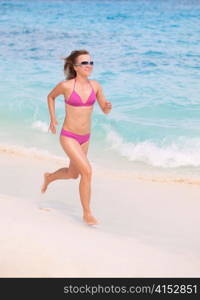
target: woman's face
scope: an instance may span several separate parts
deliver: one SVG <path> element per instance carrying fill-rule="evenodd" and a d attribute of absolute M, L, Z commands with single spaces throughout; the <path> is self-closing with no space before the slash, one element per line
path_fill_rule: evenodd
<path fill-rule="evenodd" d="M 79 55 L 76 60 L 76 64 L 78 64 L 78 66 L 74 66 L 75 71 L 82 76 L 89 76 L 91 73 L 93 69 L 93 66 L 91 64 L 87 64 L 84 62 L 91 62 L 92 60 L 92 58 L 87 54 L 82 54 L 84 55 Z M 84 64 L 81 64 L 82 63 Z"/>

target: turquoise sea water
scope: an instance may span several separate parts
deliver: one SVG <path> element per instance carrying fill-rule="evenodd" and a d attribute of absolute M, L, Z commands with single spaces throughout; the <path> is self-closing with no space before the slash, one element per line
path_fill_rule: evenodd
<path fill-rule="evenodd" d="M 92 161 L 115 170 L 128 170 L 137 174 L 148 174 L 152 176 L 166 174 L 177 177 L 200 178 L 200 55 L 199 51 L 200 35 L 200 1 L 182 0 L 95 0 L 91 1 L 45 0 L 24 1 L 12 0 L 8 1 L 0 1 L 0 107 L 0 149 L 14 149 L 18 151 L 32 151 L 46 155 L 66 157 L 59 143 L 59 134 L 64 120 L 65 106 L 63 97 L 56 98 L 56 113 L 59 124 L 56 136 L 48 133 L 49 119 L 47 96 L 51 89 L 64 78 L 62 58 L 75 49 L 88 49 L 95 63 L 94 70 L 90 78 L 100 81 L 107 99 L 112 102 L 113 108 L 109 115 L 103 115 L 96 101 L 93 114 L 92 133 L 89 154 Z"/>

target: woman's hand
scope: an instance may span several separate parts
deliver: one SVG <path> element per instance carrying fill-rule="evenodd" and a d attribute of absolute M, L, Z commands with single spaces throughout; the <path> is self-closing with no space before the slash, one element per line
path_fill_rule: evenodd
<path fill-rule="evenodd" d="M 108 101 L 106 101 L 105 105 L 103 110 L 105 114 L 107 114 L 111 111 L 112 107 L 112 103 Z"/>
<path fill-rule="evenodd" d="M 55 119 L 56 120 L 51 120 L 50 125 L 48 131 L 50 130 L 53 134 L 56 134 L 56 126 L 58 125 L 58 121 Z"/>

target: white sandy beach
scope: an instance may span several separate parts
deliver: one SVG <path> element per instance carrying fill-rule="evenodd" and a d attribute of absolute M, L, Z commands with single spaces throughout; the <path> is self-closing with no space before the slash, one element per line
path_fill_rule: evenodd
<path fill-rule="evenodd" d="M 57 169 L 64 166 L 61 162 L 43 160 L 9 153 L 2 152 L 0 156 L 1 170 L 0 213 L 0 240 L 1 244 L 0 253 L 0 277 L 200 277 L 200 245 L 199 236 L 200 220 L 199 216 L 200 206 L 200 185 L 194 185 L 182 183 L 169 183 L 153 182 L 135 179 L 128 176 L 115 176 L 111 171 L 101 169 L 92 162 L 93 170 L 92 195 L 91 203 L 95 217 L 101 222 L 97 227 L 86 226 L 82 221 L 82 210 L 79 198 L 79 180 L 62 180 L 51 183 L 44 195 L 40 193 L 44 172 L 48 171 L 52 172 Z"/>

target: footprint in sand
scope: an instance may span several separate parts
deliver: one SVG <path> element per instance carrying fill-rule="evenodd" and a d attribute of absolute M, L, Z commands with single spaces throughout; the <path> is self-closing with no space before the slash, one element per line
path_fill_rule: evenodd
<path fill-rule="evenodd" d="M 49 208 L 38 208 L 41 210 L 47 211 L 51 211 L 51 209 Z"/>

